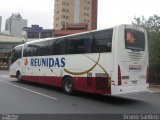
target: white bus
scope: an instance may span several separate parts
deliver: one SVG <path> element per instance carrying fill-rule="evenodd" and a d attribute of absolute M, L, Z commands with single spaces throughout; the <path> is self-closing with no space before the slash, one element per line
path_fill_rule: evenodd
<path fill-rule="evenodd" d="M 22 80 L 35 82 L 43 84 L 51 85 L 56 87 L 60 87 L 64 89 L 65 93 L 71 94 L 75 91 L 81 91 L 90 93 L 103 94 L 114 94 L 112 95 L 140 92 L 144 92 L 148 91 L 148 70 L 149 66 L 148 55 L 148 46 L 146 30 L 140 27 L 129 25 L 120 25 L 112 28 L 87 32 L 55 38 L 51 38 L 29 42 L 18 46 L 13 49 L 12 53 L 10 71 L 10 77 L 16 77 L 18 81 L 22 81 Z"/>

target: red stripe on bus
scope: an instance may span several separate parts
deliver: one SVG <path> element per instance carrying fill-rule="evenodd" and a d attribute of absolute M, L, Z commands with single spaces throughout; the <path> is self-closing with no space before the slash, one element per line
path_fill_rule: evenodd
<path fill-rule="evenodd" d="M 74 89 L 77 91 L 87 92 L 88 93 L 105 94 L 111 94 L 111 88 L 112 87 L 108 86 L 107 80 L 105 83 L 107 84 L 104 84 L 105 78 L 104 80 L 104 78 L 100 79 L 96 80 L 98 79 L 91 77 L 93 78 L 81 77 L 74 77 L 73 80 L 74 85 Z M 46 76 L 22 76 L 22 80 L 24 80 L 38 83 L 43 84 L 44 84 L 48 85 L 62 88 L 62 83 L 63 79 L 62 77 Z"/>

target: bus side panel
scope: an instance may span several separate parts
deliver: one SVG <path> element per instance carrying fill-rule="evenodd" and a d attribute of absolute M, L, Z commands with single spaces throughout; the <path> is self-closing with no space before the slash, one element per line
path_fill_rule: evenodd
<path fill-rule="evenodd" d="M 111 94 L 111 90 L 110 87 L 106 87 L 107 85 L 107 80 L 105 85 L 103 81 L 103 83 L 100 83 L 96 82 L 96 78 L 92 78 L 80 77 L 75 77 L 73 78 L 74 88 L 77 92 L 78 91 L 90 93 L 103 94 Z M 62 82 L 63 78 L 59 77 L 51 76 L 22 76 L 22 80 L 38 83 L 47 85 L 57 87 L 62 87 Z"/>
<path fill-rule="evenodd" d="M 97 81 L 97 78 L 93 77 L 92 78 L 84 77 L 76 77 L 74 78 L 75 90 L 89 93 L 104 94 L 111 94 L 111 90 L 109 85 L 108 87 L 108 80 L 105 79 L 107 78 L 99 78 Z"/>
<path fill-rule="evenodd" d="M 106 94 L 110 94 L 110 80 L 107 78 L 111 77 L 111 73 L 113 70 L 113 57 L 112 53 L 93 53 L 95 54 L 69 55 L 52 56 L 46 57 L 48 56 L 42 57 L 29 57 L 23 58 L 23 75 L 22 79 L 29 81 L 45 84 L 53 86 L 62 87 L 62 78 L 66 76 L 69 76 L 73 78 L 73 81 L 75 86 L 75 90 L 80 91 L 88 92 L 91 93 Z M 54 60 L 60 60 L 60 62 L 56 62 L 60 64 L 63 57 L 63 63 L 64 67 L 57 67 L 56 63 L 55 61 L 52 67 L 49 67 L 49 62 L 47 62 L 48 58 L 50 58 Z M 43 65 L 41 62 L 42 58 L 46 60 L 46 64 Z M 32 61 L 34 58 L 34 62 Z"/>
<path fill-rule="evenodd" d="M 22 80 L 29 81 L 37 83 L 44 84 L 57 87 L 62 87 L 62 83 L 61 85 L 62 81 L 62 78 L 58 77 L 60 78 L 53 76 L 22 76 Z"/>
<path fill-rule="evenodd" d="M 100 53 L 96 53 L 94 54 L 76 55 L 66 56 L 66 64 L 65 68 L 67 69 L 67 73 L 69 70 L 71 73 L 72 74 L 66 73 L 63 74 L 68 75 L 74 78 L 75 89 L 78 91 L 101 94 L 110 94 L 111 92 L 110 88 L 111 89 L 110 85 L 111 80 L 110 79 L 109 80 L 107 76 L 108 74 L 110 78 L 111 73 L 113 70 L 113 57 L 112 53 L 104 53 L 98 54 Z M 74 75 L 75 72 L 75 74 L 80 73 L 81 75 Z M 91 70 L 89 70 L 93 67 L 95 67 Z M 84 74 L 81 74 L 83 72 Z M 85 71 L 86 73 L 84 73 Z"/>
<path fill-rule="evenodd" d="M 18 70 L 19 71 L 21 72 L 21 65 L 22 59 L 19 59 L 17 60 L 11 65 L 9 69 L 9 73 L 10 77 L 16 78 L 16 74 Z"/>

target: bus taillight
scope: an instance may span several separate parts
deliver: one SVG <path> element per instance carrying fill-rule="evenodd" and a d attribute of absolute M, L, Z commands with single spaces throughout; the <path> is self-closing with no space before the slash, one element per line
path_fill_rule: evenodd
<path fill-rule="evenodd" d="M 149 66 L 147 66 L 146 77 L 146 83 L 149 83 L 149 73 L 150 75 L 149 70 Z"/>
<path fill-rule="evenodd" d="M 119 64 L 118 67 L 118 85 L 121 85 L 122 84 L 121 79 L 121 70 Z"/>

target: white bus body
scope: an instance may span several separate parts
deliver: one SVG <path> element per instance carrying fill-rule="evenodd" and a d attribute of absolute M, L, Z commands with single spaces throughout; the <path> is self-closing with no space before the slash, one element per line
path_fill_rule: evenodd
<path fill-rule="evenodd" d="M 86 92 L 90 93 L 105 94 L 122 94 L 148 91 L 148 85 L 147 80 L 149 63 L 148 60 L 148 48 L 147 33 L 143 28 L 130 25 L 121 25 L 113 28 L 88 32 L 56 38 L 52 38 L 48 39 L 30 42 L 24 44 L 16 47 L 13 51 L 19 47 L 22 48 L 22 57 L 20 57 L 16 60 L 12 60 L 10 68 L 10 76 L 19 78 L 17 80 L 25 80 L 45 84 L 52 85 L 58 87 L 62 87 L 66 93 L 71 94 L 74 90 Z M 11 58 L 14 59 L 14 53 Z"/>

